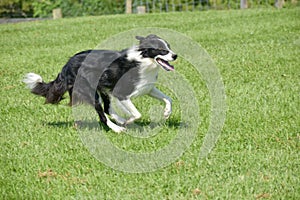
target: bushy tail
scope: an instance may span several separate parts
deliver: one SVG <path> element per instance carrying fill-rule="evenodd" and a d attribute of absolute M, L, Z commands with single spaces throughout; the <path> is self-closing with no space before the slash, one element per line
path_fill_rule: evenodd
<path fill-rule="evenodd" d="M 31 91 L 34 94 L 45 97 L 46 99 L 46 103 L 56 104 L 60 102 L 63 98 L 64 93 L 67 91 L 67 87 L 65 81 L 61 79 L 60 74 L 59 74 L 55 80 L 48 83 L 45 83 L 40 75 L 33 73 L 28 73 L 23 80 L 23 81 L 28 87 Z"/>

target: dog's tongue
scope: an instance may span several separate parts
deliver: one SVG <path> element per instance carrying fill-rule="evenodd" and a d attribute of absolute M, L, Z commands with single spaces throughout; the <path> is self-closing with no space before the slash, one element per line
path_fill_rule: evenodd
<path fill-rule="evenodd" d="M 167 61 L 163 60 L 164 59 L 157 58 L 157 62 L 167 71 L 173 71 L 174 70 L 174 66 L 170 65 Z"/>

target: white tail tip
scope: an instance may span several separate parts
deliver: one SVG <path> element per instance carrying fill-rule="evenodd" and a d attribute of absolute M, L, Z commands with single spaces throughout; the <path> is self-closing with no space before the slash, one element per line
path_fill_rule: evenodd
<path fill-rule="evenodd" d="M 23 81 L 27 86 L 27 87 L 31 89 L 35 88 L 38 83 L 42 83 L 43 81 L 41 76 L 37 74 L 33 73 L 30 73 L 26 74 L 23 80 Z"/>

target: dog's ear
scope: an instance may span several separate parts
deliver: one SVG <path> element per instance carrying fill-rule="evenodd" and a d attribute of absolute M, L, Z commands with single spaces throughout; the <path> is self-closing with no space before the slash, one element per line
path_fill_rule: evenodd
<path fill-rule="evenodd" d="M 146 39 L 160 39 L 157 35 L 153 34 L 151 34 L 147 36 Z"/>
<path fill-rule="evenodd" d="M 136 39 L 140 41 L 144 40 L 145 38 L 141 36 L 136 36 Z"/>

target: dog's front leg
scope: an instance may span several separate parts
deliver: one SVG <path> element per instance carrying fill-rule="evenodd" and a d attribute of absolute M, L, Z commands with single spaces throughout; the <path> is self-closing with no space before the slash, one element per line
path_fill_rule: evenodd
<path fill-rule="evenodd" d="M 141 114 L 140 113 L 131 101 L 130 99 L 125 99 L 127 100 L 121 100 L 120 102 L 123 107 L 124 105 L 124 107 L 131 115 L 131 117 L 123 124 L 125 125 L 129 124 L 140 118 L 141 118 Z"/>
<path fill-rule="evenodd" d="M 167 120 L 172 112 L 172 99 L 166 95 L 156 88 L 154 87 L 150 92 L 148 95 L 159 100 L 164 102 L 165 103 L 164 116 Z"/>

